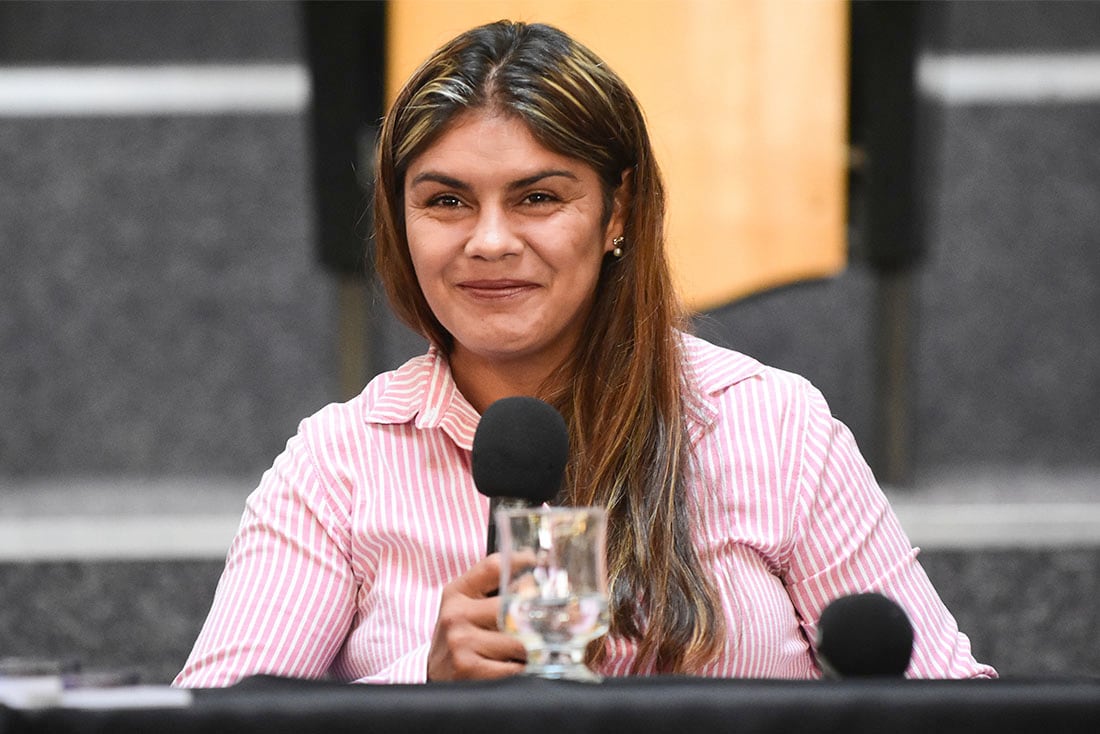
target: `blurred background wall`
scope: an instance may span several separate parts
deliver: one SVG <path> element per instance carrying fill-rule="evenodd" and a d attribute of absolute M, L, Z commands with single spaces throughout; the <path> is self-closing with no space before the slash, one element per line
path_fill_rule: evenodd
<path fill-rule="evenodd" d="M 347 393 L 346 353 L 361 348 L 364 377 L 421 351 L 422 342 L 393 321 L 375 287 L 320 264 L 305 12 L 294 2 L 13 2 L 0 2 L 0 576 L 0 656 L 33 655 L 79 661 L 87 668 L 134 668 L 150 681 L 166 682 L 179 670 L 205 614 L 243 500 L 303 417 Z M 766 291 L 700 314 L 695 327 L 705 337 L 811 378 L 854 432 L 879 473 L 938 588 L 982 658 L 1012 676 L 1099 674 L 1100 516 L 1100 2 L 920 3 L 913 19 L 915 60 L 911 81 L 913 224 L 921 250 L 901 268 L 884 268 L 866 255 L 867 177 L 853 145 L 850 263 L 841 275 Z M 93 82 L 76 74 L 109 66 L 137 70 L 202 67 L 234 82 L 220 98 L 201 85 L 187 109 L 148 99 L 145 110 L 94 109 L 106 92 L 78 106 L 47 102 L 49 77 L 20 74 L 61 67 L 72 97 Z M 324 222 L 357 238 L 361 221 Z M 901 436 L 901 458 L 888 444 Z M 21 94 L 18 80 L 38 88 Z"/>

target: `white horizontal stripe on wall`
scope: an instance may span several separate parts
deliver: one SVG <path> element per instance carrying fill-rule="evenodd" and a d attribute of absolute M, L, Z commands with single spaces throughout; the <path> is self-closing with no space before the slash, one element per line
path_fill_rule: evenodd
<path fill-rule="evenodd" d="M 1100 101 L 1100 53 L 1066 53 L 1062 54 L 1017 54 L 925 55 L 919 58 L 917 68 L 917 87 L 923 95 L 949 105 L 1027 103 L 1075 103 Z"/>
<path fill-rule="evenodd" d="M 1100 503 L 1073 502 L 1061 503 L 985 503 L 935 504 L 917 501 L 901 503 L 894 501 L 893 506 L 912 543 L 925 549 L 999 549 L 1100 547 Z"/>
<path fill-rule="evenodd" d="M 310 99 L 309 70 L 302 64 L 248 64 L 242 65 L 207 65 L 51 67 L 0 66 L 0 117 L 115 116 L 168 114 L 287 113 L 302 111 Z M 1083 102 L 1100 101 L 1100 53 L 1034 54 L 924 55 L 917 62 L 917 84 L 922 95 L 949 104 Z"/>
<path fill-rule="evenodd" d="M 239 511 L 210 514 L 67 515 L 20 517 L 0 517 L 0 562 L 52 561 L 56 560 L 223 559 L 240 521 Z M 893 504 L 912 543 L 926 550 L 945 549 L 1002 549 L 1100 547 L 1100 503 L 1017 503 L 943 504 L 912 501 Z"/>
<path fill-rule="evenodd" d="M 257 113 L 293 113 L 303 110 L 310 100 L 309 70 L 302 64 L 256 64 L 252 65 L 208 65 L 49 67 L 0 66 L 0 117 L 122 116 Z"/>
<path fill-rule="evenodd" d="M 224 559 L 241 520 L 239 513 L 216 515 L 127 515 L 117 516 L 83 515 L 0 518 L 0 561 L 121 560 L 163 560 Z"/>

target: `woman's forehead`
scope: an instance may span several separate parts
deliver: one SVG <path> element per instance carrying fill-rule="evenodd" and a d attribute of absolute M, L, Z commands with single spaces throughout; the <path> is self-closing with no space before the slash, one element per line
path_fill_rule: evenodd
<path fill-rule="evenodd" d="M 594 168 L 587 162 L 555 151 L 538 140 L 531 126 L 516 114 L 506 114 L 490 109 L 465 110 L 452 118 L 423 150 L 412 158 L 406 172 L 406 185 L 410 184 L 426 169 L 501 166 L 521 177 L 524 170 L 539 171 L 551 166 L 573 172 L 579 177 L 598 176 Z"/>

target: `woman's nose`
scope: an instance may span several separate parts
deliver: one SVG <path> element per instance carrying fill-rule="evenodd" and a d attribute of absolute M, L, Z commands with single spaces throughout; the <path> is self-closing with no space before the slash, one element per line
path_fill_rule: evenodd
<path fill-rule="evenodd" d="M 487 259 L 496 259 L 512 254 L 518 254 L 523 246 L 521 239 L 514 230 L 506 212 L 497 207 L 483 207 L 479 212 L 476 224 L 466 244 L 466 256 Z"/>

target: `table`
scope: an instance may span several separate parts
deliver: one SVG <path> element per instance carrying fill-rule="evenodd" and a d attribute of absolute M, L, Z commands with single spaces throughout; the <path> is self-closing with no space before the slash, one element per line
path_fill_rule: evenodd
<path fill-rule="evenodd" d="M 515 678 L 501 681 L 397 686 L 356 686 L 254 678 L 230 689 L 197 691 L 189 708 L 97 710 L 56 709 L 0 712 L 0 734 L 127 732 L 183 733 L 188 732 L 375 734 L 382 732 L 437 734 L 444 732 L 551 734 L 610 732 L 629 734 L 688 734 L 692 732 L 795 732 L 972 733 L 1041 732 L 1045 734 L 1100 732 L 1100 680 L 1030 681 L 755 681 L 664 677 L 610 680 L 598 685 Z"/>

